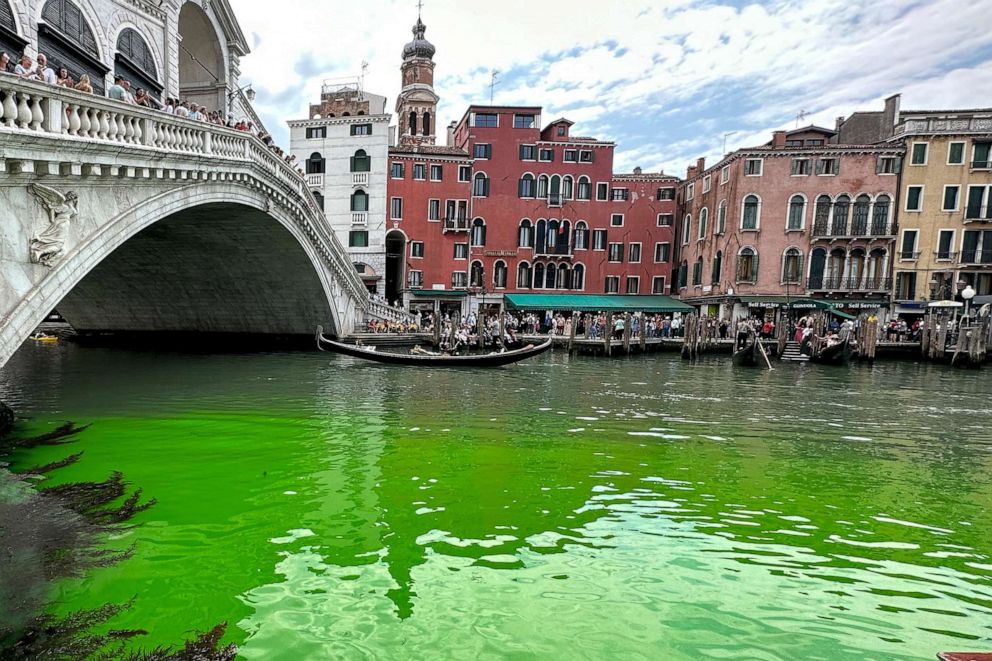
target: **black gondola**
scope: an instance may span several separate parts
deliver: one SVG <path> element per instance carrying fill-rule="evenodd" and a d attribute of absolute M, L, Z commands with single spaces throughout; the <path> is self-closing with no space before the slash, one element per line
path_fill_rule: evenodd
<path fill-rule="evenodd" d="M 332 352 L 372 361 L 389 364 L 446 367 L 497 367 L 517 362 L 540 354 L 551 348 L 552 338 L 539 345 L 528 345 L 520 349 L 497 353 L 466 355 L 460 356 L 428 353 L 418 354 L 402 354 L 377 351 L 375 348 L 344 344 L 324 337 L 322 333 L 323 328 L 319 325 L 315 334 L 319 350 Z"/>
<path fill-rule="evenodd" d="M 733 364 L 738 366 L 755 367 L 763 364 L 764 359 L 762 355 L 759 340 L 755 335 L 750 335 L 744 347 L 736 350 L 733 355 Z"/>
<path fill-rule="evenodd" d="M 810 357 L 810 361 L 820 364 L 835 365 L 841 366 L 845 365 L 849 362 L 852 352 L 850 340 L 845 340 L 837 344 L 830 346 L 824 346 Z"/>

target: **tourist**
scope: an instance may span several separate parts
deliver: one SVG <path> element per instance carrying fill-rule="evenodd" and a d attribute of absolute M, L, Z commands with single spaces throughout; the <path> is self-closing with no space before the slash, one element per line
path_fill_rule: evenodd
<path fill-rule="evenodd" d="M 134 96 L 134 101 L 135 105 L 146 107 L 152 107 L 151 101 L 145 90 L 142 88 L 138 88 Z"/>
<path fill-rule="evenodd" d="M 125 91 L 126 95 L 126 102 L 131 104 L 135 103 L 134 95 L 131 91 L 131 83 L 127 79 L 123 79 L 121 84 Z"/>
<path fill-rule="evenodd" d="M 624 334 L 625 328 L 625 322 L 623 316 L 617 315 L 614 321 L 613 330 L 613 335 L 614 339 L 622 339 Z"/>
<path fill-rule="evenodd" d="M 37 60 L 36 75 L 38 80 L 45 83 L 55 85 L 58 79 L 53 69 L 48 66 L 47 58 L 44 53 L 38 53 Z"/>
<path fill-rule="evenodd" d="M 61 87 L 70 88 L 70 89 L 74 87 L 74 82 L 69 73 L 68 69 L 65 67 L 60 67 L 57 76 L 56 84 Z"/>
<path fill-rule="evenodd" d="M 14 71 L 15 75 L 25 79 L 31 79 L 35 77 L 35 66 L 32 58 L 28 54 L 23 54 L 18 65 L 16 65 Z"/>
<path fill-rule="evenodd" d="M 0 51 L 0 73 L 12 73 L 12 68 L 10 58 L 6 52 Z"/>
<path fill-rule="evenodd" d="M 677 316 L 672 319 L 670 326 L 671 332 L 672 337 L 682 337 L 682 320 L 680 316 Z"/>
<path fill-rule="evenodd" d="M 107 96 L 111 99 L 124 102 L 128 102 L 128 94 L 123 85 L 124 80 L 121 76 L 116 76 L 113 83 L 107 92 Z"/>
<path fill-rule="evenodd" d="M 189 118 L 190 112 L 188 102 L 182 101 L 175 107 L 175 116 L 183 118 Z"/>
<path fill-rule="evenodd" d="M 74 89 L 83 92 L 93 94 L 94 90 L 91 84 L 88 74 L 83 73 L 81 76 L 79 82 L 75 85 Z"/>
<path fill-rule="evenodd" d="M 747 343 L 748 336 L 752 331 L 751 326 L 746 318 L 742 318 L 737 324 L 736 345 L 738 349 L 742 349 Z"/>

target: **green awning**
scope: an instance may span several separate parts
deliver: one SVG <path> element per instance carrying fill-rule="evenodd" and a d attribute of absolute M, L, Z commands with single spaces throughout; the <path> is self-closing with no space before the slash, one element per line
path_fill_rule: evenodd
<path fill-rule="evenodd" d="M 834 308 L 829 311 L 834 315 L 844 319 L 853 320 L 857 319 L 857 317 L 843 312 Z"/>
<path fill-rule="evenodd" d="M 410 294 L 413 296 L 427 298 L 461 298 L 467 296 L 468 292 L 465 290 L 436 290 L 432 289 L 426 290 L 410 290 Z"/>
<path fill-rule="evenodd" d="M 542 311 L 548 310 L 602 312 L 646 312 L 650 313 L 669 312 L 681 312 L 685 313 L 696 312 L 695 308 L 670 297 L 662 295 L 617 295 L 595 294 L 505 294 L 504 299 L 507 309 Z"/>

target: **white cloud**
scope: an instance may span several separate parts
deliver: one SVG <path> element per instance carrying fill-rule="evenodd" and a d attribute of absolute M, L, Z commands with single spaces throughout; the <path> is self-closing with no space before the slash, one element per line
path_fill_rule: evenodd
<path fill-rule="evenodd" d="M 444 123 L 460 118 L 469 103 L 488 103 L 491 69 L 503 72 L 494 98 L 498 104 L 543 105 L 545 118 L 566 115 L 577 122 L 576 133 L 617 141 L 617 170 L 640 166 L 679 174 L 699 156 L 719 157 L 725 132 L 734 131 L 727 149 L 765 141 L 773 128 L 792 128 L 797 111 L 806 110 L 807 120 L 832 127 L 835 117 L 861 109 L 879 109 L 884 96 L 904 91 L 904 107 L 963 107 L 992 105 L 992 36 L 986 28 L 992 0 L 780 0 L 747 3 L 706 0 L 510 0 L 500 3 L 466 3 L 455 0 L 427 0 L 423 9 L 428 38 L 437 46 L 435 87 L 441 97 L 439 119 Z M 400 54 L 416 16 L 415 1 L 371 0 L 361 4 L 311 0 L 280 0 L 277 11 L 263 0 L 230 0 L 245 32 L 258 45 L 242 62 L 243 78 L 261 92 L 256 104 L 277 139 L 285 139 L 285 120 L 305 116 L 307 104 L 318 99 L 321 78 L 358 75 L 363 60 L 370 62 L 365 87 L 394 101 L 399 89 Z"/>

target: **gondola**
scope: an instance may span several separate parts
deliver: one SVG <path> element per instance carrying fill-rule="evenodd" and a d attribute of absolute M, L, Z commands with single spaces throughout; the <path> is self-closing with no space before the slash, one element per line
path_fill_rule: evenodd
<path fill-rule="evenodd" d="M 319 325 L 315 334 L 319 350 L 332 352 L 372 361 L 389 364 L 446 367 L 496 367 L 511 364 L 541 354 L 551 348 L 552 338 L 539 345 L 528 345 L 523 348 L 499 353 L 479 354 L 459 356 L 427 353 L 421 354 L 403 354 L 378 351 L 373 347 L 365 347 L 346 344 L 329 339 L 322 335 L 323 328 Z"/>
<path fill-rule="evenodd" d="M 733 364 L 738 366 L 755 367 L 764 364 L 764 360 L 759 343 L 760 340 L 755 336 L 750 336 L 746 345 L 742 348 L 735 350 L 733 357 Z"/>
<path fill-rule="evenodd" d="M 850 341 L 849 339 L 832 346 L 823 346 L 820 350 L 810 357 L 810 361 L 815 363 L 840 366 L 845 365 L 849 362 L 852 352 Z"/>

